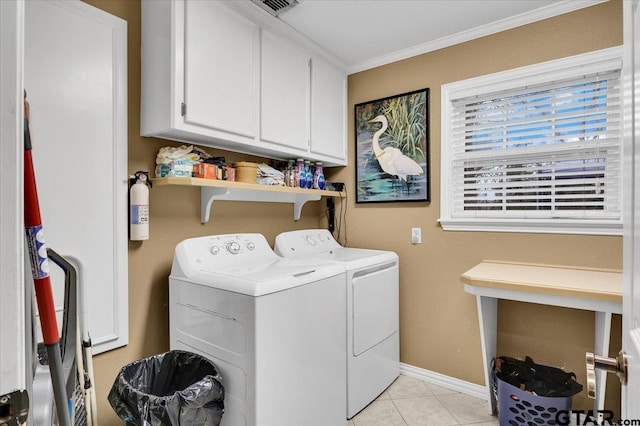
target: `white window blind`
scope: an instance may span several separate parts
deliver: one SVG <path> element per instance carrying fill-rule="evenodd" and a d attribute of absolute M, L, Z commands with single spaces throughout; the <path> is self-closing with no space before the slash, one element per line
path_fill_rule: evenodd
<path fill-rule="evenodd" d="M 550 222 L 556 220 L 619 223 L 621 206 L 621 148 L 622 126 L 620 69 L 613 69 L 540 82 L 526 86 L 526 78 L 521 86 L 487 93 L 479 93 L 450 100 L 446 136 L 448 165 L 449 183 L 447 198 L 449 219 L 509 220 L 512 225 L 514 221 L 539 220 Z"/>

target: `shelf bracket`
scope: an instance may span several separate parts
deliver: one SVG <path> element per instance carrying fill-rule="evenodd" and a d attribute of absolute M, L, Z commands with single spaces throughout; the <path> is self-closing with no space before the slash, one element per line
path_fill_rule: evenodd
<path fill-rule="evenodd" d="M 235 189 L 219 187 L 201 187 L 201 221 L 203 224 L 209 221 L 213 201 L 218 200 L 237 201 L 260 202 L 269 202 L 292 203 L 294 210 L 293 214 L 295 222 L 300 219 L 303 206 L 308 201 L 315 201 L 320 200 L 321 195 L 317 194 L 309 194 L 269 191 L 268 192 L 259 190 L 239 188 Z"/>

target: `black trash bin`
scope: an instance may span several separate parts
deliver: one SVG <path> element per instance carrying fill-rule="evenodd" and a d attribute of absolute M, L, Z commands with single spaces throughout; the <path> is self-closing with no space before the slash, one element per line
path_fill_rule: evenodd
<path fill-rule="evenodd" d="M 215 365 L 209 360 L 199 355 L 186 351 L 175 350 L 133 362 L 123 367 L 119 373 L 108 395 L 109 403 L 119 417 L 129 424 L 142 426 L 153 425 L 187 425 L 216 426 L 220 423 L 224 410 L 224 389 L 222 379 Z"/>

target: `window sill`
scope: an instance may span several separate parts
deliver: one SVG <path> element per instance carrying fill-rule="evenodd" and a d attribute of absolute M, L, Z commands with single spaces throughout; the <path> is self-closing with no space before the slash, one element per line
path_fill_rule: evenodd
<path fill-rule="evenodd" d="M 623 228 L 621 221 L 608 221 L 582 220 L 578 223 L 574 220 L 563 219 L 543 220 L 528 219 L 524 220 L 516 219 L 511 220 L 505 219 L 471 218 L 466 219 L 440 219 L 438 220 L 443 230 L 448 231 L 502 232 L 529 233 L 563 234 L 603 235 L 618 236 L 622 236 Z"/>

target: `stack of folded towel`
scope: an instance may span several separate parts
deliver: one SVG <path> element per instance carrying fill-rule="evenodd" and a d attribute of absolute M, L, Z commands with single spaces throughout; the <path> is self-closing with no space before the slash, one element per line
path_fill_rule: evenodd
<path fill-rule="evenodd" d="M 284 173 L 278 170 L 263 163 L 257 165 L 257 183 L 264 185 L 274 185 L 285 186 Z"/>

